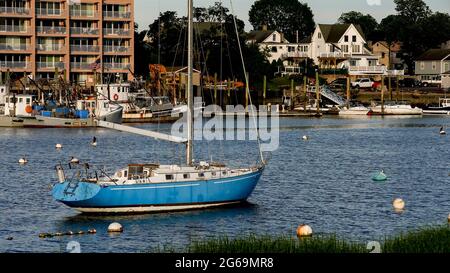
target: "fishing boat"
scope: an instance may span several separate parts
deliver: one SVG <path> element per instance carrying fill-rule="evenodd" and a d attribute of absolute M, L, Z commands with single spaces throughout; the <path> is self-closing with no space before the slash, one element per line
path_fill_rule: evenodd
<path fill-rule="evenodd" d="M 99 125 L 104 127 L 151 137 L 158 139 L 186 145 L 186 165 L 171 164 L 166 165 L 146 163 L 130 164 L 110 175 L 102 170 L 94 170 L 85 164 L 78 164 L 78 166 L 85 166 L 84 171 L 77 171 L 74 176 L 66 177 L 64 169 L 62 165 L 55 166 L 59 182 L 53 186 L 52 195 L 57 201 L 84 213 L 142 213 L 205 208 L 233 204 L 245 201 L 249 197 L 263 173 L 265 162 L 260 148 L 260 156 L 261 162 L 248 168 L 232 168 L 220 163 L 208 162 L 193 163 L 194 116 L 193 83 L 193 0 L 188 0 L 188 49 L 187 110 L 186 114 L 187 132 L 187 138 L 180 137 L 102 121 L 98 121 Z"/>
<path fill-rule="evenodd" d="M 440 98 L 439 101 L 439 105 L 437 106 L 433 106 L 427 107 L 423 109 L 423 113 L 429 115 L 450 115 L 450 98 Z"/>
<path fill-rule="evenodd" d="M 27 94 L 10 94 L 5 96 L 5 102 L 3 112 L 0 116 L 0 127 L 14 127 L 37 128 L 70 128 L 97 127 L 96 120 L 100 120 L 118 123 L 122 123 L 122 107 L 111 103 L 107 100 L 98 98 L 94 96 L 88 97 L 76 101 L 76 107 L 71 107 L 48 103 L 44 106 L 40 106 L 35 95 Z"/>

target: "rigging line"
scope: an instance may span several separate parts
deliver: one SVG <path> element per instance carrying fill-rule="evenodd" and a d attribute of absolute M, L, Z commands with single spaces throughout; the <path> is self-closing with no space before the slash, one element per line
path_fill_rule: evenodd
<path fill-rule="evenodd" d="M 246 83 L 246 91 L 248 94 L 250 105 L 253 105 L 249 88 L 249 81 L 247 75 L 244 58 L 243 57 L 242 51 L 239 34 L 238 32 L 235 14 L 233 5 L 232 0 L 230 0 L 230 6 L 232 11 L 233 21 L 237 38 L 240 55 L 241 60 L 244 72 L 245 79 Z M 261 145 L 259 131 L 257 124 L 256 118 L 253 107 L 249 107 L 251 108 L 252 116 L 253 121 L 257 135 L 257 139 L 260 156 L 262 164 L 266 164 L 265 163 L 263 155 L 261 148 Z"/>

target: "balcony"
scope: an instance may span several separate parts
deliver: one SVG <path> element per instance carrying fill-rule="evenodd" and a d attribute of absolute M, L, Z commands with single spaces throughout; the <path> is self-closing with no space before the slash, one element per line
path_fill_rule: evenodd
<path fill-rule="evenodd" d="M 78 35 L 98 35 L 99 33 L 99 29 L 91 28 L 72 27 L 71 27 L 70 30 L 71 34 Z"/>
<path fill-rule="evenodd" d="M 100 51 L 100 47 L 99 46 L 91 45 L 71 45 L 70 48 L 71 52 L 94 52 L 96 53 Z"/>
<path fill-rule="evenodd" d="M 37 33 L 42 34 L 48 34 L 53 35 L 57 34 L 57 35 L 61 34 L 62 35 L 66 34 L 67 30 L 67 28 L 65 27 L 44 26 L 37 26 L 36 29 L 37 29 Z"/>
<path fill-rule="evenodd" d="M 64 46 L 63 44 L 38 44 L 36 47 L 37 50 L 40 51 L 52 52 L 53 51 L 59 51 L 63 50 Z"/>
<path fill-rule="evenodd" d="M 130 19 L 131 17 L 131 12 L 125 11 L 103 11 L 103 17 L 106 18 L 123 19 Z"/>
<path fill-rule="evenodd" d="M 349 54 L 345 54 L 342 52 L 328 52 L 326 53 L 320 53 L 319 57 L 322 58 L 345 58 L 349 56 Z"/>
<path fill-rule="evenodd" d="M 24 7 L 0 7 L 0 14 L 5 15 L 28 15 L 30 14 L 30 10 L 28 8 Z"/>
<path fill-rule="evenodd" d="M 70 66 L 71 66 L 71 69 L 76 70 L 90 70 L 90 71 L 95 69 L 95 65 L 92 63 L 78 63 L 72 62 Z"/>
<path fill-rule="evenodd" d="M 307 52 L 289 52 L 282 54 L 282 58 L 305 58 L 309 57 Z"/>
<path fill-rule="evenodd" d="M 290 66 L 278 67 L 278 74 L 282 76 L 286 76 L 290 75 L 299 74 L 303 72 L 304 70 L 304 68 L 297 66 L 292 66 L 292 65 Z"/>
<path fill-rule="evenodd" d="M 25 62 L 17 61 L 0 61 L 0 68 L 7 69 L 24 69 L 29 68 L 29 63 Z"/>
<path fill-rule="evenodd" d="M 36 8 L 36 15 L 39 16 L 62 16 L 64 12 L 64 10 L 62 9 L 48 9 Z"/>
<path fill-rule="evenodd" d="M 130 34 L 130 30 L 128 29 L 120 29 L 104 28 L 103 30 L 103 34 L 106 35 L 110 35 L 125 36 L 129 36 Z"/>
<path fill-rule="evenodd" d="M 3 51 L 25 51 L 30 49 L 30 45 L 26 44 L 18 44 L 14 45 L 4 44 L 0 44 L 0 50 Z"/>
<path fill-rule="evenodd" d="M 29 31 L 27 27 L 26 26 L 14 25 L 0 25 L 0 32 L 13 33 L 29 33 Z"/>
<path fill-rule="evenodd" d="M 354 75 L 359 75 L 364 74 L 362 75 L 369 74 L 386 74 L 387 72 L 387 70 L 385 66 L 375 65 L 377 66 L 351 66 L 348 68 L 349 74 Z"/>
<path fill-rule="evenodd" d="M 64 69 L 64 63 L 62 62 L 37 62 L 37 68 L 40 69 Z"/>
<path fill-rule="evenodd" d="M 103 46 L 103 49 L 105 53 L 125 53 L 129 52 L 130 47 L 126 46 L 111 46 L 107 45 L 109 46 Z"/>
<path fill-rule="evenodd" d="M 126 63 L 103 63 L 105 69 L 114 70 L 128 70 L 131 66 L 130 64 Z"/>
<path fill-rule="evenodd" d="M 73 17 L 90 18 L 96 18 L 98 14 L 95 10 L 84 10 L 74 9 L 70 9 L 70 16 Z"/>

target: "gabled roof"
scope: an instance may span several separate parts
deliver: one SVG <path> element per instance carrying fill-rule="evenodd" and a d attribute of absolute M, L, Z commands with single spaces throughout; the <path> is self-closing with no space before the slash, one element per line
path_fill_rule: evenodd
<path fill-rule="evenodd" d="M 341 38 L 345 33 L 347 30 L 351 25 L 352 24 L 319 24 L 320 31 L 321 31 L 326 43 L 338 43 Z M 365 39 L 365 36 L 363 32 L 361 27 L 358 25 L 354 25 L 357 30 L 361 36 Z"/>
<path fill-rule="evenodd" d="M 399 52 L 401 49 L 401 43 L 399 42 L 395 42 L 391 44 L 390 48 L 391 52 Z M 388 42 L 384 41 L 378 41 L 374 43 L 372 45 L 379 44 L 383 46 L 387 49 L 389 49 L 389 47 Z"/>
<path fill-rule="evenodd" d="M 430 49 L 417 58 L 416 60 L 421 61 L 435 61 L 439 60 L 440 61 L 450 57 L 450 49 Z"/>
<path fill-rule="evenodd" d="M 303 44 L 310 43 L 311 43 L 312 39 L 312 35 L 310 35 L 306 37 L 299 41 L 299 43 Z"/>
<path fill-rule="evenodd" d="M 260 43 L 267 39 L 274 31 L 266 30 L 268 31 L 258 30 L 256 31 L 252 31 L 247 34 L 247 40 L 251 40 L 257 42 L 255 43 Z"/>

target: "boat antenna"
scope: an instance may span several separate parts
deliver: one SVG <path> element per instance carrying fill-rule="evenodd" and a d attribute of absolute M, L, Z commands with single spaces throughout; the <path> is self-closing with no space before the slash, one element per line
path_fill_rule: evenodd
<path fill-rule="evenodd" d="M 233 20 L 237 40 L 243 69 L 246 85 L 246 91 L 248 95 L 249 99 L 250 105 L 251 106 L 253 105 L 251 96 L 249 88 L 249 81 L 246 69 L 241 46 L 240 38 L 237 26 L 236 19 L 236 18 L 233 5 L 232 0 L 230 0 L 230 4 Z M 252 116 L 252 118 L 257 135 L 257 139 L 261 163 L 265 165 L 265 162 L 263 154 L 261 148 L 261 141 L 255 113 L 253 108 L 254 107 L 250 107 Z"/>
<path fill-rule="evenodd" d="M 187 75 L 188 73 L 187 86 L 187 107 L 188 105 L 187 114 L 187 134 L 186 161 L 187 165 L 191 166 L 193 162 L 193 140 L 194 136 L 193 125 L 193 114 L 194 116 L 193 107 L 193 0 L 188 0 L 188 68 Z"/>

